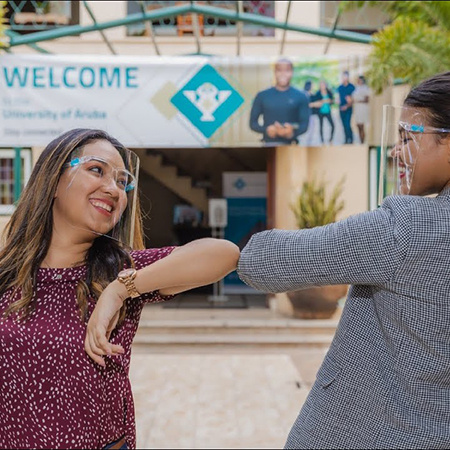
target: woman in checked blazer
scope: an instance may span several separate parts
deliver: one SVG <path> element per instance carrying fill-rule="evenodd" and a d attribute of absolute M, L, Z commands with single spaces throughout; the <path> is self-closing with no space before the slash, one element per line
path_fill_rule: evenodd
<path fill-rule="evenodd" d="M 335 337 L 320 369 L 315 383 L 287 439 L 286 448 L 360 448 L 364 449 L 389 448 L 450 449 L 450 71 L 423 82 L 409 93 L 398 116 L 387 113 L 386 130 L 390 128 L 389 119 L 396 128 L 398 136 L 394 145 L 386 150 L 396 179 L 392 180 L 399 195 L 389 195 L 377 210 L 360 214 L 330 225 L 309 230 L 289 231 L 271 230 L 254 235 L 241 254 L 237 272 L 247 284 L 267 292 L 282 292 L 311 286 L 352 283 Z M 424 197 L 429 194 L 439 194 L 434 197 Z"/>

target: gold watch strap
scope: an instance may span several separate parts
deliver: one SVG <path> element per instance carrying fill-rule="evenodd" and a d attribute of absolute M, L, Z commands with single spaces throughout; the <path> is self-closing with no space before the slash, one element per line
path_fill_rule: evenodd
<path fill-rule="evenodd" d="M 138 292 L 134 282 L 134 280 L 138 272 L 134 269 L 126 269 L 126 270 L 119 273 L 117 278 L 119 282 L 123 283 L 125 286 L 129 295 L 129 297 L 134 298 L 139 297 L 141 294 Z"/>

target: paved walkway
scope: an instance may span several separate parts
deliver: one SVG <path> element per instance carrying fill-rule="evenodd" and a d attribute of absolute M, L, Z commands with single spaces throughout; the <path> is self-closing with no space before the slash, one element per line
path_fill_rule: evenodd
<path fill-rule="evenodd" d="M 133 351 L 130 375 L 135 399 L 138 448 L 236 448 L 282 448 L 291 427 L 306 397 L 325 354 L 326 348 L 303 347 L 287 348 L 246 348 L 238 345 L 225 348 L 204 347 L 180 348 L 169 352 L 163 348 L 136 346 Z M 262 320 L 280 319 L 277 315 L 267 309 L 247 310 L 169 310 L 156 305 L 152 305 L 144 310 L 143 320 L 200 320 L 209 317 L 233 319 Z"/>
<path fill-rule="evenodd" d="M 292 361 L 288 355 L 140 355 L 134 355 L 132 362 L 131 379 L 134 393 L 137 419 L 137 448 L 282 448 L 292 424 L 309 391 Z"/>

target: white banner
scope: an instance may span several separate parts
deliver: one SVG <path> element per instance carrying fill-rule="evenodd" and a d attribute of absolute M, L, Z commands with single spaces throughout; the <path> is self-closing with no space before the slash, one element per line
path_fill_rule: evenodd
<path fill-rule="evenodd" d="M 303 95 L 305 80 L 312 79 L 317 90 L 319 79 L 327 79 L 335 93 L 342 69 L 348 69 L 348 60 L 326 57 L 292 60 L 286 64 L 291 68 L 289 94 L 286 99 L 274 89 L 276 59 L 209 57 L 194 56 L 184 57 L 156 57 L 77 55 L 0 55 L 0 146 L 44 146 L 61 133 L 74 128 L 99 128 L 109 132 L 128 147 L 209 147 L 280 145 L 264 133 L 269 121 L 278 120 L 290 127 L 291 138 L 284 140 L 286 144 L 298 142 L 302 119 L 306 127 L 309 119 L 300 117 L 296 104 Z M 282 115 L 273 118 L 264 110 L 263 103 L 277 107 L 275 113 Z"/>
<path fill-rule="evenodd" d="M 196 70 L 205 64 L 204 58 L 178 58 L 175 64 L 168 58 L 160 58 L 157 64 L 142 58 L 130 57 L 13 55 L 3 55 L 0 60 L 0 105 L 1 111 L 0 134 L 0 146 L 23 146 L 44 145 L 66 130 L 74 128 L 99 128 L 109 132 L 127 146 L 139 147 L 158 146 L 207 146 L 207 138 L 196 130 L 194 126 L 188 127 L 183 120 L 172 120 L 180 113 L 166 100 L 175 94 L 179 86 L 185 84 Z"/>

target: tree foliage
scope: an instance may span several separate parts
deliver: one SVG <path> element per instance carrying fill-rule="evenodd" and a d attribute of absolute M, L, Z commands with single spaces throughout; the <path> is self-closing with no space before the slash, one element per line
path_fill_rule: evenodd
<path fill-rule="evenodd" d="M 369 83 L 378 94 L 396 78 L 400 78 L 409 84 L 414 85 L 435 74 L 449 70 L 450 66 L 450 1 L 343 1 L 340 6 L 342 10 L 361 8 L 365 6 L 376 6 L 387 13 L 391 19 L 390 23 L 373 35 L 372 51 L 369 55 L 368 62 L 367 78 Z"/>
<path fill-rule="evenodd" d="M 0 1 L 0 48 L 4 46 L 3 41 L 5 28 L 5 24 L 6 20 L 5 21 L 6 9 L 7 1 Z"/>

